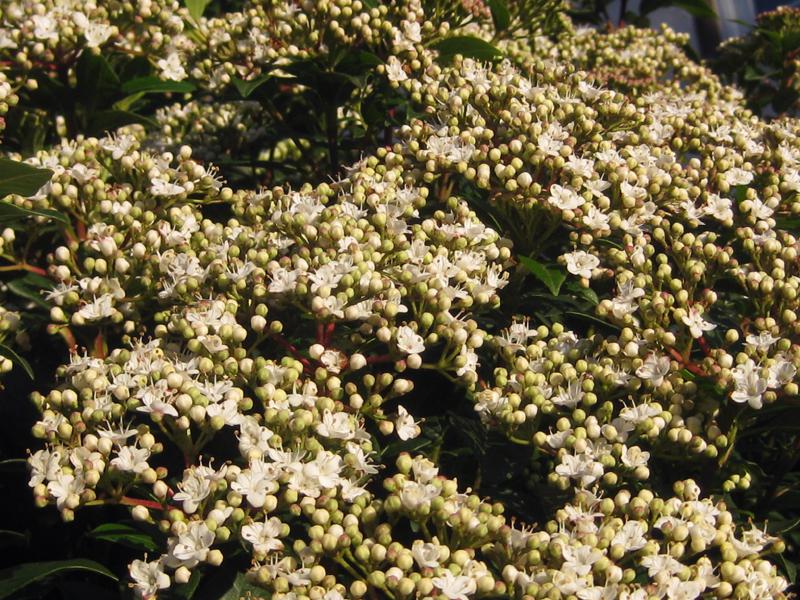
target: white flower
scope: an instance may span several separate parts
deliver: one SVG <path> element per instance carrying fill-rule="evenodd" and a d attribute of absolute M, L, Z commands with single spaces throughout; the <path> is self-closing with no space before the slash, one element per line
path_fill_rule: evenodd
<path fill-rule="evenodd" d="M 43 40 L 58 40 L 57 24 L 55 19 L 49 15 L 34 15 L 32 19 L 34 26 L 33 34 L 36 39 Z"/>
<path fill-rule="evenodd" d="M 762 396 L 768 387 L 768 380 L 760 375 L 758 366 L 750 359 L 734 368 L 733 376 L 735 383 L 735 388 L 731 395 L 731 399 L 738 403 L 743 403 L 747 402 L 752 408 L 757 409 L 762 408 Z"/>
<path fill-rule="evenodd" d="M 769 367 L 768 372 L 768 387 L 775 388 L 790 383 L 794 378 L 797 373 L 797 369 L 793 363 L 781 357 L 777 356 L 774 364 Z"/>
<path fill-rule="evenodd" d="M 662 384 L 664 379 L 670 372 L 671 364 L 669 357 L 663 356 L 659 356 L 654 353 L 648 356 L 640 367 L 636 370 L 636 375 L 642 379 L 649 381 L 655 388 Z"/>
<path fill-rule="evenodd" d="M 150 190 L 153 195 L 158 196 L 165 196 L 167 197 L 179 195 L 185 193 L 185 188 L 177 184 L 169 182 L 159 178 L 153 178 L 151 182 Z"/>
<path fill-rule="evenodd" d="M 551 399 L 552 403 L 558 406 L 562 406 L 570 409 L 574 409 L 579 404 L 583 398 L 584 394 L 582 387 L 582 383 L 580 379 L 575 379 L 577 380 L 570 381 L 566 388 L 559 388 L 556 394 Z"/>
<path fill-rule="evenodd" d="M 467 600 L 469 596 L 475 593 L 477 586 L 473 578 L 460 575 L 456 576 L 450 570 L 443 570 L 442 575 L 432 579 L 434 586 L 440 590 L 442 594 L 451 600 Z"/>
<path fill-rule="evenodd" d="M 644 289 L 635 286 L 634 280 L 628 280 L 618 286 L 618 295 L 611 300 L 612 308 L 612 313 L 616 318 L 621 319 L 626 315 L 636 311 L 637 309 L 637 300 L 645 295 Z"/>
<path fill-rule="evenodd" d="M 179 492 L 174 494 L 173 499 L 177 502 L 182 502 L 183 511 L 191 515 L 197 510 L 201 502 L 210 494 L 211 488 L 211 481 L 196 469 L 185 471 L 183 482 L 178 483 Z"/>
<path fill-rule="evenodd" d="M 588 574 L 592 570 L 592 565 L 603 557 L 603 554 L 595 548 L 586 545 L 582 545 L 577 547 L 566 545 L 563 547 L 562 554 L 564 559 L 563 568 L 570 570 L 582 577 Z"/>
<path fill-rule="evenodd" d="M 395 428 L 398 436 L 402 440 L 406 440 L 415 438 L 420 435 L 421 429 L 418 424 L 414 421 L 413 416 L 409 414 L 403 406 L 398 406 L 398 415 L 395 421 Z"/>
<path fill-rule="evenodd" d="M 653 577 L 663 571 L 671 575 L 675 575 L 682 572 L 686 567 L 670 555 L 662 554 L 643 557 L 640 561 L 640 565 L 648 569 L 648 576 Z"/>
<path fill-rule="evenodd" d="M 750 213 L 755 217 L 762 220 L 771 217 L 774 211 L 769 205 L 764 202 L 759 198 L 755 198 L 751 204 Z"/>
<path fill-rule="evenodd" d="M 570 253 L 563 254 L 567 269 L 570 273 L 587 279 L 591 278 L 593 269 L 599 266 L 600 262 L 598 258 L 593 255 L 581 250 Z"/>
<path fill-rule="evenodd" d="M 158 591 L 170 587 L 170 579 L 163 569 L 163 561 L 159 559 L 158 561 L 147 562 L 140 560 L 134 560 L 129 567 L 129 572 L 133 582 L 131 585 L 143 599 L 149 599 L 154 597 Z"/>
<path fill-rule="evenodd" d="M 438 469 L 433 462 L 421 456 L 416 456 L 412 462 L 411 470 L 416 481 L 420 483 L 427 483 L 433 480 L 438 474 Z"/>
<path fill-rule="evenodd" d="M 107 24 L 90 21 L 83 12 L 77 11 L 73 13 L 73 20 L 77 26 L 83 30 L 87 48 L 96 48 L 105 43 L 112 34 L 114 30 L 113 26 Z"/>
<path fill-rule="evenodd" d="M 113 160 L 119 160 L 129 152 L 133 147 L 137 145 L 137 140 L 131 135 L 126 134 L 124 135 L 113 135 L 102 139 L 101 147 L 105 150 L 111 153 Z"/>
<path fill-rule="evenodd" d="M 262 554 L 266 554 L 274 550 L 279 550 L 283 549 L 283 543 L 278 539 L 284 524 L 276 517 L 272 517 L 262 522 L 256 522 L 242 527 L 241 534 L 243 539 L 250 542 L 253 546 L 255 552 Z"/>
<path fill-rule="evenodd" d="M 565 454 L 562 458 L 560 463 L 555 470 L 558 475 L 578 480 L 582 487 L 586 487 L 598 479 L 603 476 L 604 470 L 602 465 L 586 454 L 573 455 Z"/>
<path fill-rule="evenodd" d="M 441 555 L 441 551 L 436 537 L 434 537 L 432 542 L 424 542 L 421 540 L 415 540 L 412 545 L 411 553 L 420 568 L 438 568 L 440 564 L 439 561 Z"/>
<path fill-rule="evenodd" d="M 585 201 L 576 191 L 568 187 L 564 187 L 557 184 L 553 184 L 550 189 L 550 195 L 547 202 L 561 210 L 573 210 L 583 205 Z"/>
<path fill-rule="evenodd" d="M 645 536 L 647 530 L 644 524 L 638 521 L 632 520 L 626 522 L 623 526 L 614 536 L 611 542 L 612 545 L 617 544 L 622 545 L 627 552 L 634 552 L 642 548 L 646 545 L 647 540 Z"/>
<path fill-rule="evenodd" d="M 347 440 L 352 439 L 355 435 L 354 427 L 349 414 L 344 412 L 331 413 L 330 411 L 325 410 L 322 417 L 322 421 L 317 426 L 316 431 L 321 435 L 329 438 Z"/>
<path fill-rule="evenodd" d="M 623 445 L 620 457 L 622 464 L 629 468 L 634 469 L 641 466 L 647 466 L 650 457 L 650 453 L 642 450 L 636 446 L 631 446 Z"/>
<path fill-rule="evenodd" d="M 732 202 L 729 198 L 723 198 L 716 194 L 710 194 L 704 207 L 701 209 L 705 215 L 709 215 L 720 221 L 728 221 L 733 219 Z"/>
<path fill-rule="evenodd" d="M 77 477 L 71 474 L 58 473 L 55 478 L 48 483 L 47 489 L 50 494 L 56 501 L 57 508 L 60 510 L 64 508 L 73 508 L 72 504 L 77 505 L 78 497 L 84 489 L 84 482 L 81 476 Z"/>
<path fill-rule="evenodd" d="M 281 474 L 274 464 L 265 463 L 258 460 L 254 460 L 249 463 L 249 468 L 241 471 L 235 480 L 230 484 L 232 489 L 246 498 L 249 505 L 254 508 L 262 508 L 266 500 L 266 496 L 277 491 L 279 486 L 276 480 Z"/>
<path fill-rule="evenodd" d="M 57 476 L 60 470 L 60 464 L 61 454 L 57 451 L 51 452 L 45 449 L 41 449 L 29 457 L 28 462 L 31 469 L 31 475 L 29 483 L 29 487 L 34 487 L 47 481 L 54 480 Z"/>
<path fill-rule="evenodd" d="M 733 186 L 749 184 L 753 179 L 753 173 L 737 167 L 735 167 L 730 169 L 723 174 L 723 178 L 728 185 Z"/>
<path fill-rule="evenodd" d="M 215 538 L 215 534 L 208 528 L 204 521 L 191 521 L 186 530 L 176 538 L 171 538 L 169 542 L 169 552 L 165 560 L 168 566 L 173 567 L 185 566 L 191 568 L 207 558 L 209 549 Z"/>
<path fill-rule="evenodd" d="M 398 349 L 407 354 L 417 354 L 422 353 L 425 349 L 423 338 L 417 334 L 409 326 L 403 325 L 397 329 L 396 336 L 396 341 Z"/>
<path fill-rule="evenodd" d="M 439 495 L 439 492 L 435 486 L 431 484 L 424 484 L 410 481 L 405 483 L 400 491 L 399 497 L 402 504 L 407 510 L 414 511 L 422 507 L 430 504 L 431 500 Z"/>
<path fill-rule="evenodd" d="M 407 80 L 408 76 L 403 68 L 403 65 L 396 56 L 390 56 L 385 68 L 388 79 L 393 82 L 401 82 Z"/>
<path fill-rule="evenodd" d="M 176 52 L 172 52 L 164 59 L 157 60 L 157 65 L 161 71 L 161 76 L 168 80 L 179 81 L 186 79 L 187 75 L 180 58 L 179 54 Z"/>
<path fill-rule="evenodd" d="M 779 339 L 774 337 L 769 332 L 763 331 L 758 334 L 751 334 L 746 336 L 746 343 L 748 347 L 760 351 L 767 351 Z"/>
<path fill-rule="evenodd" d="M 716 328 L 716 325 L 707 321 L 702 318 L 702 311 L 693 305 L 689 310 L 687 315 L 682 316 L 682 322 L 688 327 L 693 338 L 699 338 L 703 336 L 704 332 L 710 331 Z"/>
<path fill-rule="evenodd" d="M 76 313 L 84 319 L 88 321 L 100 320 L 112 316 L 115 311 L 113 304 L 114 297 L 110 294 L 104 294 L 99 297 L 95 297 L 92 302 L 86 304 Z"/>
<path fill-rule="evenodd" d="M 150 450 L 143 448 L 137 448 L 130 446 L 123 446 L 119 451 L 117 456 L 109 463 L 120 471 L 131 472 L 138 474 L 142 473 L 149 468 L 147 461 L 150 455 Z"/>

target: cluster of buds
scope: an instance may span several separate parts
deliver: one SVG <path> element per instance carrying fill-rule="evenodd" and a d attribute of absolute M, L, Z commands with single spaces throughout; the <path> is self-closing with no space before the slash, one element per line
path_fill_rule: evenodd
<path fill-rule="evenodd" d="M 152 133 L 143 142 L 144 147 L 159 152 L 179 153 L 181 146 L 192 147 L 192 157 L 203 162 L 218 162 L 222 160 L 251 155 L 251 149 L 260 149 L 267 134 L 264 111 L 259 102 L 245 101 L 225 103 L 203 103 L 196 101 L 191 101 L 184 104 L 175 103 L 156 111 L 155 119 L 159 125 L 159 130 Z M 280 161 L 283 157 L 273 153 L 271 157 Z"/>
<path fill-rule="evenodd" d="M 592 28 L 578 28 L 554 39 L 543 35 L 537 38 L 537 52 L 520 56 L 522 62 L 547 61 L 557 65 L 570 64 L 590 75 L 595 81 L 613 89 L 638 97 L 653 92 L 691 90 L 717 94 L 723 89 L 717 77 L 707 67 L 689 59 L 684 50 L 690 43 L 689 34 L 676 32 L 663 23 L 658 30 L 628 26 L 614 29 L 601 36 Z"/>
<path fill-rule="evenodd" d="M 27 162 L 54 170 L 53 178 L 36 195 L 10 199 L 21 208 L 62 211 L 64 240 L 48 257 L 50 327 L 76 347 L 56 389 L 33 396 L 42 416 L 32 430 L 44 447 L 30 456 L 31 486 L 38 505 L 54 504 L 67 521 L 80 506 L 130 505 L 133 518 L 158 524 L 164 543 L 157 559 L 131 563 L 132 584 L 145 599 L 188 579 L 199 564 L 220 565 L 232 543 L 253 552 L 248 579 L 280 599 L 392 598 L 509 596 L 524 598 L 781 598 L 786 584 L 765 556 L 783 544 L 706 497 L 692 481 L 678 481 L 674 498 L 659 498 L 655 470 L 671 481 L 718 466 L 722 480 L 706 482 L 716 493 L 750 485 L 745 465 L 729 466 L 737 436 L 767 403 L 778 406 L 798 393 L 800 245 L 787 224 L 800 213 L 800 131 L 790 119 L 763 123 L 742 106 L 742 96 L 688 61 L 678 48 L 679 37 L 626 28 L 605 36 L 581 29 L 534 50 L 515 40 L 500 45 L 512 59 L 488 65 L 458 56 L 442 62 L 428 43 L 448 33 L 447 21 L 411 1 L 373 7 L 359 0 L 308 3 L 248 3 L 241 12 L 200 20 L 147 3 L 98 9 L 148 27 L 163 80 L 198 80 L 209 90 L 298 66 L 297 62 L 355 44 L 380 50 L 378 74 L 420 115 L 332 182 L 234 191 L 192 150 L 209 159 L 202 136 L 231 133 L 230 155 L 263 134 L 262 110 L 248 103 L 176 104 L 158 113 L 161 131 L 148 137 L 134 126 L 103 138 L 83 137 L 38 153 Z M 394 474 L 376 477 L 387 460 L 384 441 L 414 439 L 425 426 L 404 407 L 424 369 L 460 385 L 484 426 L 532 448 L 550 483 L 572 499 L 543 528 L 506 523 L 503 506 L 461 489 L 428 458 L 400 454 Z M 536 298 L 556 296 L 558 276 L 584 295 L 592 310 L 539 325 Z M 47 14 L 19 11 L 13 44 L 27 44 L 59 18 L 76 20 L 71 8 Z M 478 1 L 453 8 L 458 23 L 478 38 L 490 39 L 489 16 Z M 50 61 L 63 42 L 57 37 L 28 51 Z M 109 38 L 128 40 L 129 31 L 110 25 Z"/>
<path fill-rule="evenodd" d="M 156 2 L 148 1 L 135 4 L 115 1 L 102 3 L 69 1 L 63 2 L 50 0 L 42 3 L 10 2 L 2 7 L 3 26 L 0 30 L 0 54 L 9 61 L 7 65 L 13 73 L 23 81 L 27 74 L 36 69 L 56 72 L 62 67 L 73 65 L 83 51 L 97 53 L 111 48 L 132 56 L 148 53 L 163 54 L 171 46 L 173 38 L 184 30 L 184 19 L 188 18 L 188 11 L 176 1 Z"/>
<path fill-rule="evenodd" d="M 647 599 L 652 598 L 784 598 L 783 591 L 787 583 L 762 556 L 783 550 L 782 542 L 751 525 L 737 528 L 733 515 L 723 503 L 700 497 L 700 490 L 693 480 L 675 482 L 675 497 L 661 498 L 646 489 L 635 493 L 623 488 L 612 497 L 603 498 L 588 490 L 577 492 L 573 501 L 556 511 L 555 518 L 540 530 L 510 529 L 505 549 L 507 564 L 501 574 L 515 597 L 551 598 L 555 597 Z M 715 564 L 710 555 L 720 554 L 721 563 Z"/>
<path fill-rule="evenodd" d="M 775 9 L 757 15 L 755 26 L 747 35 L 728 38 L 719 46 L 717 55 L 712 59 L 712 66 L 722 79 L 740 86 L 745 92 L 749 105 L 755 110 L 770 110 L 778 114 L 789 114 L 796 116 L 800 103 L 798 99 L 800 92 L 800 61 L 794 48 L 789 41 L 795 37 L 800 29 L 800 9 L 789 6 L 780 6 Z"/>

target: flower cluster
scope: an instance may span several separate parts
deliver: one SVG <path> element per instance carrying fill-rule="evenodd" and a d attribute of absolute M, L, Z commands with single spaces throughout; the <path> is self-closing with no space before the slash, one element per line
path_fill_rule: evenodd
<path fill-rule="evenodd" d="M 16 49 L 22 71 L 112 44 L 132 57 L 146 47 L 162 84 L 189 82 L 204 91 L 155 112 L 156 132 L 139 123 L 108 134 L 64 139 L 25 160 L 54 174 L 36 194 L 4 200 L 30 212 L 29 227 L 3 233 L 3 257 L 21 246 L 27 269 L 30 249 L 45 246 L 37 274 L 48 277 L 49 332 L 63 336 L 72 351 L 52 390 L 33 394 L 41 416 L 32 429 L 39 444 L 29 458 L 33 494 L 39 506 L 54 505 L 65 520 L 92 506 L 121 505 L 159 530 L 158 554 L 130 563 L 131 586 L 147 599 L 247 550 L 246 584 L 281 599 L 484 597 L 604 599 L 783 598 L 787 583 L 770 559 L 785 543 L 718 498 L 748 489 L 754 476 L 739 439 L 763 418 L 789 411 L 798 392 L 800 245 L 792 229 L 800 210 L 800 129 L 794 120 L 761 121 L 743 106 L 742 95 L 684 56 L 678 34 L 625 28 L 606 34 L 568 27 L 552 40 L 522 26 L 532 2 L 508 10 L 505 40 L 497 6 L 479 2 L 337 2 L 246 3 L 241 11 L 200 18 L 168 2 L 42 9 L 27 3 L 8 14 L 0 49 Z M 417 391 L 433 379 L 445 382 L 482 431 L 523 449 L 537 495 L 550 498 L 539 525 L 523 523 L 481 489 L 481 477 L 468 489 L 447 472 L 439 450 L 425 447 L 426 419 L 442 407 L 420 407 Z M 382 145 L 312 181 L 278 177 L 270 168 L 286 158 L 312 163 L 319 155 L 312 135 L 272 137 L 281 115 L 318 83 L 343 95 L 327 113 L 325 159 L 335 163 L 339 142 L 372 135 L 362 106 L 379 90 L 407 112 L 402 126 L 386 121 Z M 451 28 L 506 58 L 485 63 L 447 50 Z M 212 162 L 239 159 L 263 185 L 227 185 Z M 367 78 L 319 68 L 353 60 L 353 48 L 375 69 Z M 262 84 L 274 86 L 276 101 L 229 100 L 230 89 L 252 93 Z M 0 335 L 18 330 L 16 312 L 0 314 Z M 52 231 L 40 227 L 53 212 L 64 217 Z M 240 178 L 239 163 L 224 172 Z"/>

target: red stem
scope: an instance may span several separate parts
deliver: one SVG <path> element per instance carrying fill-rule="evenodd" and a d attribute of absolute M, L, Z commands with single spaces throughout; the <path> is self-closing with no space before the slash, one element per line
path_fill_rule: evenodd
<path fill-rule="evenodd" d="M 393 358 L 387 354 L 382 355 L 376 355 L 368 357 L 366 359 L 367 364 L 385 363 L 389 362 L 393 362 Z"/>
<path fill-rule="evenodd" d="M 711 354 L 711 349 L 706 339 L 702 336 L 698 339 L 698 343 L 701 348 L 706 356 L 710 356 Z"/>
<path fill-rule="evenodd" d="M 94 356 L 97 358 L 105 359 L 107 355 L 107 349 L 104 338 L 102 333 L 98 333 L 94 341 Z"/>
<path fill-rule="evenodd" d="M 280 345 L 287 350 L 298 360 L 303 364 L 305 369 L 310 372 L 312 368 L 310 361 L 302 355 L 298 349 L 279 334 L 273 334 L 271 337 Z"/>
<path fill-rule="evenodd" d="M 120 499 L 119 503 L 123 505 L 132 506 L 142 506 L 158 510 L 163 510 L 172 508 L 176 508 L 168 505 L 162 504 L 158 502 L 149 500 L 132 498 L 130 497 L 124 496 Z"/>
<path fill-rule="evenodd" d="M 688 370 L 692 373 L 699 376 L 705 377 L 710 376 L 700 366 L 683 357 L 676 349 L 672 348 L 666 348 L 673 358 L 674 358 L 680 363 Z"/>

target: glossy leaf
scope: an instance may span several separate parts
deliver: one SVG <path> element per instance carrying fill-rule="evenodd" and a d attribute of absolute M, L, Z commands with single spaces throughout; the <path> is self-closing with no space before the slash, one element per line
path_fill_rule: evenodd
<path fill-rule="evenodd" d="M 18 296 L 31 301 L 49 311 L 51 304 L 44 300 L 43 291 L 50 290 L 53 286 L 53 282 L 49 279 L 35 273 L 27 273 L 23 276 L 7 282 L 7 286 L 10 291 Z"/>
<path fill-rule="evenodd" d="M 152 552 L 158 550 L 158 545 L 154 539 L 147 533 L 128 525 L 121 523 L 105 523 L 92 530 L 88 535 L 95 539 L 118 544 L 133 548 Z"/>
<path fill-rule="evenodd" d="M 199 21 L 203 14 L 206 8 L 210 4 L 210 0 L 185 0 L 184 4 L 188 10 L 191 16 L 195 21 Z"/>
<path fill-rule="evenodd" d="M 121 88 L 123 92 L 127 94 L 144 93 L 166 93 L 170 92 L 179 93 L 188 93 L 193 91 L 197 88 L 194 84 L 188 81 L 181 81 L 163 80 L 153 76 L 146 76 L 133 79 L 124 83 Z"/>
<path fill-rule="evenodd" d="M 533 275 L 546 286 L 553 296 L 558 296 L 562 285 L 566 279 L 566 274 L 558 268 L 547 266 L 529 257 L 520 256 L 520 261 L 526 268 Z"/>
<path fill-rule="evenodd" d="M 717 16 L 715 12 L 705 0 L 643 0 L 640 7 L 640 14 L 645 15 L 661 8 L 674 7 L 679 8 L 698 18 L 713 19 Z"/>
<path fill-rule="evenodd" d="M 497 32 L 501 32 L 509 27 L 511 20 L 511 14 L 504 0 L 488 0 L 488 4 L 490 8 L 495 29 Z"/>
<path fill-rule="evenodd" d="M 267 599 L 272 596 L 267 590 L 253 585 L 248 582 L 244 574 L 239 573 L 231 586 L 224 594 L 219 597 L 219 600 L 239 600 L 243 597 L 247 597 L 253 600 Z"/>
<path fill-rule="evenodd" d="M 69 223 L 67 216 L 60 212 L 48 209 L 30 209 L 22 207 L 6 201 L 0 201 L 0 223 L 4 224 L 11 223 L 33 217 L 43 217 L 56 220 L 65 224 Z"/>
<path fill-rule="evenodd" d="M 433 48 L 439 51 L 440 55 L 444 58 L 449 58 L 457 54 L 470 58 L 481 60 L 493 60 L 502 57 L 503 53 L 497 48 L 485 41 L 473 36 L 465 35 L 445 38 L 433 44 Z"/>
<path fill-rule="evenodd" d="M 16 194 L 25 197 L 34 195 L 44 185 L 49 182 L 53 174 L 52 170 L 37 168 L 21 162 L 0 158 L 0 198 L 4 197 L 10 194 Z"/>
<path fill-rule="evenodd" d="M 234 85 L 242 98 L 247 98 L 263 84 L 273 76 L 268 73 L 259 76 L 251 80 L 244 80 L 237 78 L 232 79 Z"/>
<path fill-rule="evenodd" d="M 7 598 L 27 586 L 57 574 L 69 571 L 86 571 L 118 581 L 117 577 L 105 567 L 97 562 L 86 559 L 74 559 L 72 560 L 26 563 L 8 568 L 0 571 L 0 599 Z"/>
<path fill-rule="evenodd" d="M 34 380 L 34 372 L 27 360 L 22 357 L 12 349 L 4 344 L 0 344 L 0 355 L 1 355 L 12 361 L 13 364 L 18 365 L 24 370 L 31 380 Z"/>

